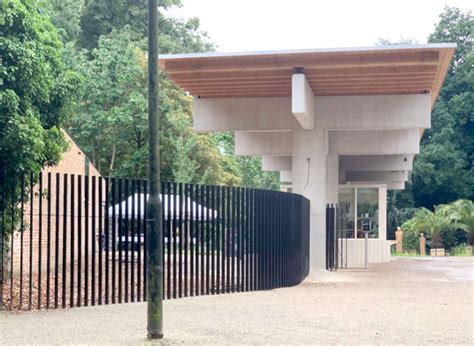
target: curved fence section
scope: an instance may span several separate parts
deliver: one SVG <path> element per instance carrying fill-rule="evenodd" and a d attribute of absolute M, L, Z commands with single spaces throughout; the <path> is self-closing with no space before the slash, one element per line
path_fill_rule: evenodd
<path fill-rule="evenodd" d="M 2 235 L 2 307 L 14 310 L 61 308 L 142 301 L 146 300 L 146 250 L 147 246 L 146 221 L 147 182 L 143 180 L 48 173 L 47 174 L 18 176 L 10 186 L 0 186 L 0 224 Z M 164 294 L 165 299 L 269 289 L 297 285 L 307 276 L 309 269 L 309 201 L 300 195 L 288 193 L 245 188 L 174 183 L 162 183 Z"/>

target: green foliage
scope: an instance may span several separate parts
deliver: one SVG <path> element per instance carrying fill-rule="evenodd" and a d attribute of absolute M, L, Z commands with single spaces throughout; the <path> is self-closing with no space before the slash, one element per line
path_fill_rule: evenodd
<path fill-rule="evenodd" d="M 389 199 L 394 202 L 389 205 L 389 222 L 398 218 L 399 211 L 406 208 L 423 207 L 431 209 L 436 205 L 448 203 L 458 199 L 474 199 L 474 68 L 474 56 L 472 35 L 474 31 L 474 19 L 471 11 L 463 12 L 456 8 L 446 7 L 433 33 L 429 37 L 428 42 L 450 42 L 457 43 L 457 48 L 447 76 L 436 102 L 432 114 L 432 127 L 424 132 L 421 144 L 420 153 L 415 159 L 413 171 L 404 191 L 389 191 Z"/>
<path fill-rule="evenodd" d="M 472 256 L 472 247 L 468 248 L 468 246 L 464 243 L 457 245 L 451 249 L 451 255 L 456 256 Z"/>
<path fill-rule="evenodd" d="M 146 5 L 142 9 L 143 1 L 121 1 L 112 3 L 98 0 L 86 1 L 81 21 L 83 47 L 97 47 L 90 50 L 80 49 L 72 42 L 67 43 L 63 55 L 65 61 L 83 76 L 82 92 L 74 116 L 68 124 L 68 129 L 102 174 L 107 175 L 145 177 L 147 172 L 147 74 L 145 28 L 141 24 L 146 23 Z M 161 127 L 160 136 L 161 180 L 200 183 L 236 185 L 242 182 L 236 167 L 235 158 L 222 154 L 212 136 L 196 134 L 192 129 L 192 99 L 167 79 L 165 74 L 159 74 Z M 212 48 L 200 32 L 198 21 L 183 22 L 160 16 L 160 52 L 206 51 Z M 161 2 L 161 9 L 180 3 L 177 1 Z M 103 18 L 115 17 L 110 22 L 102 23 Z M 96 43 L 93 35 L 98 35 Z M 137 21 L 130 18 L 142 18 Z M 100 24 L 95 22 L 101 18 Z"/>
<path fill-rule="evenodd" d="M 5 195 L 9 201 L 18 201 L 19 174 L 24 171 L 38 173 L 44 166 L 57 163 L 67 146 L 60 128 L 61 124 L 69 115 L 71 100 L 79 80 L 76 74 L 64 70 L 61 59 L 61 44 L 56 31 L 48 17 L 43 14 L 35 1 L 5 0 L 0 3 L 0 54 L 2 61 L 0 68 L 2 87 L 0 91 L 0 181 L 0 193 Z"/>
<path fill-rule="evenodd" d="M 408 250 L 417 249 L 420 233 L 423 233 L 431 240 L 430 247 L 442 247 L 450 249 L 468 241 L 472 243 L 473 238 L 474 210 L 474 202 L 467 200 L 459 200 L 447 205 L 440 205 L 436 206 L 434 212 L 424 208 L 417 210 L 412 218 L 404 222 L 401 227 L 404 232 L 404 248 Z"/>
<path fill-rule="evenodd" d="M 58 162 L 61 153 L 65 148 L 66 144 L 60 132 L 59 127 L 64 119 L 68 116 L 69 104 L 78 81 L 77 76 L 73 73 L 64 71 L 60 57 L 61 44 L 56 31 L 46 16 L 42 15 L 35 2 L 14 0 L 1 1 L 0 22 L 0 30 L 2 34 L 0 41 L 0 56 L 2 56 L 2 65 L 0 69 L 3 85 L 0 95 L 0 166 L 6 169 L 8 177 L 21 170 L 38 171 L 45 165 Z"/>
<path fill-rule="evenodd" d="M 406 221 L 401 225 L 401 229 L 403 230 L 403 249 L 406 251 L 414 250 L 419 251 L 419 240 L 420 234 L 416 229 L 414 226 L 414 219 L 410 219 Z"/>

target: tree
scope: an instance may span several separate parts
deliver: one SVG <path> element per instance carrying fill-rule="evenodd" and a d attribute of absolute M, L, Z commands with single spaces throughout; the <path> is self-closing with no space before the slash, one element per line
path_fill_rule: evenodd
<path fill-rule="evenodd" d="M 456 228 L 451 221 L 448 215 L 449 215 L 447 209 L 442 205 L 436 207 L 434 212 L 431 211 L 425 208 L 422 208 L 416 212 L 411 222 L 411 226 L 418 232 L 422 232 L 430 236 L 431 240 L 431 248 L 438 248 L 443 246 L 443 240 L 440 234 L 444 231 L 451 231 L 456 229 Z"/>
<path fill-rule="evenodd" d="M 69 114 L 72 95 L 78 80 L 75 74 L 63 69 L 60 54 L 61 44 L 56 31 L 46 16 L 42 14 L 34 1 L 5 0 L 0 3 L 0 55 L 2 59 L 0 70 L 3 85 L 0 94 L 0 194 L 15 202 L 19 200 L 18 188 L 21 174 L 31 172 L 36 174 L 46 165 L 51 165 L 58 162 L 67 145 L 60 127 Z"/>
<path fill-rule="evenodd" d="M 63 69 L 60 57 L 61 44 L 54 28 L 46 17 L 41 15 L 34 2 L 14 0 L 6 0 L 1 3 L 0 21 L 2 36 L 0 40 L 0 54 L 2 58 L 1 72 L 3 85 L 0 95 L 1 116 L 0 121 L 0 165 L 12 175 L 22 170 L 38 171 L 46 164 L 52 164 L 58 161 L 66 145 L 59 128 L 67 113 L 74 75 Z"/>
<path fill-rule="evenodd" d="M 468 234 L 468 239 L 471 244 L 474 240 L 474 202 L 469 200 L 464 199 L 460 199 L 447 206 L 447 213 L 452 222 L 454 222 L 454 226 L 467 232 Z"/>
<path fill-rule="evenodd" d="M 393 203 L 389 207 L 389 220 L 403 222 L 403 217 L 408 217 L 413 207 L 423 207 L 431 209 L 438 204 L 448 203 L 461 198 L 474 199 L 474 72 L 472 68 L 474 61 L 472 33 L 474 32 L 474 19 L 470 11 L 464 13 L 456 8 L 446 7 L 440 16 L 440 20 L 433 33 L 429 37 L 428 41 L 434 43 L 439 42 L 443 43 L 450 42 L 457 43 L 457 48 L 450 66 L 447 76 L 432 112 L 432 127 L 425 130 L 421 143 L 420 154 L 415 158 L 413 171 L 407 183 L 407 188 L 401 192 L 389 191 L 389 198 Z M 386 40 L 381 40 L 382 43 L 389 44 Z M 400 213 L 401 209 L 408 213 Z"/>

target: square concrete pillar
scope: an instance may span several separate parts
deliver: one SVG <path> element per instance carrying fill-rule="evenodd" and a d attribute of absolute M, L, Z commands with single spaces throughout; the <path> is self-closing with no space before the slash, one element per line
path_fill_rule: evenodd
<path fill-rule="evenodd" d="M 325 251 L 326 246 L 325 241 L 325 210 L 327 201 L 326 197 L 327 191 L 327 163 L 326 159 L 327 147 L 327 130 L 309 130 L 307 131 L 295 131 L 293 137 L 292 169 L 293 187 L 293 192 L 301 194 L 310 200 L 310 270 L 325 268 Z"/>

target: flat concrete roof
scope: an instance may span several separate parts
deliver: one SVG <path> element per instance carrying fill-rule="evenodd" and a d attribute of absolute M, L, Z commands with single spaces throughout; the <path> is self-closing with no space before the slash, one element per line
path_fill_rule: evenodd
<path fill-rule="evenodd" d="M 295 69 L 301 69 L 306 76 L 314 94 L 318 96 L 348 95 L 411 94 L 431 93 L 434 104 L 446 74 L 457 44 L 441 43 L 440 44 L 402 45 L 346 48 L 292 50 L 230 53 L 208 53 L 165 55 L 160 55 L 160 66 L 175 83 L 194 96 L 205 97 L 238 97 L 291 96 L 291 76 Z"/>

